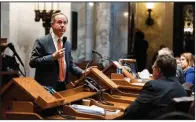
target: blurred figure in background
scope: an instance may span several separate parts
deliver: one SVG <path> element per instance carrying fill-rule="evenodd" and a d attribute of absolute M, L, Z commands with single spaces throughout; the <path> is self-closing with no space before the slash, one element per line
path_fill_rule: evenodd
<path fill-rule="evenodd" d="M 152 61 L 152 63 L 153 65 L 158 55 L 158 52 L 162 49 L 167 47 L 164 45 L 160 45 L 159 49 L 153 56 Z"/>
<path fill-rule="evenodd" d="M 147 55 L 148 45 L 149 47 L 148 42 L 149 41 L 144 40 L 145 36 L 143 32 L 141 31 L 137 31 L 135 34 L 135 48 L 133 49 L 135 49 L 134 53 L 135 51 L 135 56 L 137 64 L 138 71 L 140 72 L 144 69 L 146 68 Z"/>
<path fill-rule="evenodd" d="M 180 57 L 175 57 L 176 59 L 177 65 L 181 66 L 181 64 Z"/>

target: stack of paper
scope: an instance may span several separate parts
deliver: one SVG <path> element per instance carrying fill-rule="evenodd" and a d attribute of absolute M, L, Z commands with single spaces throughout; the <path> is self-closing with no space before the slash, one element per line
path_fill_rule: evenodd
<path fill-rule="evenodd" d="M 131 83 L 131 85 L 144 86 L 145 83 L 135 82 L 133 83 Z"/>
<path fill-rule="evenodd" d="M 142 72 L 138 72 L 140 78 L 143 79 L 149 79 L 150 78 L 150 74 L 148 70 L 146 69 L 145 68 Z"/>
<path fill-rule="evenodd" d="M 115 115 L 120 113 L 120 110 L 116 110 L 112 111 L 106 110 L 106 115 Z"/>
<path fill-rule="evenodd" d="M 91 114 L 105 115 L 105 110 L 102 108 L 94 105 L 90 106 L 78 105 L 74 104 L 70 106 L 78 112 L 90 113 Z"/>

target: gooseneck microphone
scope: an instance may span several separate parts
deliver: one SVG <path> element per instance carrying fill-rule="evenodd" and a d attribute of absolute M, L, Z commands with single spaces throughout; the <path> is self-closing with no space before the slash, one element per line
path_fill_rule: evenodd
<path fill-rule="evenodd" d="M 98 55 L 102 58 L 104 57 L 101 55 L 101 54 L 94 50 L 92 50 L 92 53 L 94 53 Z"/>
<path fill-rule="evenodd" d="M 16 56 L 20 63 L 23 67 L 24 69 L 24 73 L 22 72 L 20 68 L 18 68 L 20 72 L 23 76 L 26 76 L 26 73 L 24 65 L 21 59 L 15 49 L 14 45 L 12 43 L 8 43 L 8 45 L 7 46 L 12 50 L 13 54 L 13 56 Z"/>
<path fill-rule="evenodd" d="M 22 66 L 24 67 L 24 65 L 21 59 L 17 53 L 13 44 L 11 43 L 10 42 L 7 46 L 12 50 L 14 54 L 18 59 Z"/>
<path fill-rule="evenodd" d="M 100 53 L 94 50 L 92 50 L 92 53 L 94 53 L 100 56 L 100 57 L 102 61 L 104 60 L 102 59 L 107 60 L 111 63 L 112 63 L 114 62 L 110 59 L 106 57 L 101 55 Z"/>

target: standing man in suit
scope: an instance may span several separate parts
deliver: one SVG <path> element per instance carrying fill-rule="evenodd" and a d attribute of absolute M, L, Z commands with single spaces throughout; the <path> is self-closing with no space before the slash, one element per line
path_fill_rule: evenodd
<path fill-rule="evenodd" d="M 159 116 L 165 113 L 165 109 L 168 104 L 173 98 L 178 97 L 182 97 L 187 95 L 186 92 L 175 76 L 176 74 L 176 70 L 177 66 L 175 58 L 171 55 L 160 55 L 156 60 L 152 68 L 153 68 L 153 74 L 154 80 L 149 81 L 145 84 L 136 100 L 125 110 L 125 114 L 124 119 L 154 119 Z"/>
<path fill-rule="evenodd" d="M 68 82 L 68 72 L 70 72 L 74 75 L 79 76 L 81 76 L 84 71 L 78 67 L 72 62 L 71 51 L 71 46 L 69 41 L 66 40 L 68 39 L 62 35 L 66 32 L 67 27 L 68 19 L 63 13 L 56 13 L 51 17 L 51 22 L 52 32 L 47 35 L 40 38 L 36 40 L 31 54 L 30 61 L 29 65 L 33 68 L 36 68 L 35 75 L 35 80 L 42 84 L 40 85 L 53 87 L 56 91 L 61 91 L 66 89 L 66 87 L 65 87 Z"/>

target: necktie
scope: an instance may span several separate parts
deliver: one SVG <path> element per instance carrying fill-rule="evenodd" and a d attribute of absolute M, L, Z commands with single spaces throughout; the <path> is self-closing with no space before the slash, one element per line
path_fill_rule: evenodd
<path fill-rule="evenodd" d="M 65 78 L 65 68 L 64 57 L 63 57 L 59 59 L 58 58 L 59 68 L 59 78 L 61 82 L 63 82 Z M 58 50 L 62 49 L 61 43 L 61 39 L 58 39 L 57 46 L 58 46 Z"/>

